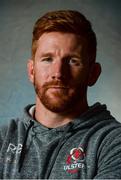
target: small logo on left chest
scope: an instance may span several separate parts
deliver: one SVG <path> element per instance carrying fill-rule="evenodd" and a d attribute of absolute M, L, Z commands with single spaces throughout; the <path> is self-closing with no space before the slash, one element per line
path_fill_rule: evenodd
<path fill-rule="evenodd" d="M 11 143 L 10 143 L 7 149 L 7 152 L 12 152 L 14 154 L 20 154 L 22 149 L 22 144 L 15 145 Z"/>

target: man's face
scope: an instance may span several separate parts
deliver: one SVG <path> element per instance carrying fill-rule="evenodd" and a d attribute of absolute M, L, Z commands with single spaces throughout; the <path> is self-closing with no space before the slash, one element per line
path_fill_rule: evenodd
<path fill-rule="evenodd" d="M 32 61 L 31 59 L 31 68 L 32 74 L 30 78 L 34 85 L 37 97 L 40 101 L 47 109 L 51 111 L 60 113 L 65 112 L 72 108 L 85 98 L 86 98 L 87 84 L 89 73 L 89 63 L 85 55 L 84 40 L 81 41 L 76 35 L 69 33 L 52 32 L 48 33 L 45 33 L 39 38 L 35 55 L 35 59 Z"/>

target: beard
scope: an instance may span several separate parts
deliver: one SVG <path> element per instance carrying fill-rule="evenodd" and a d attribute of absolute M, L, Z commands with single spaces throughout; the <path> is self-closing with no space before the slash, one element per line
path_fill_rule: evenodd
<path fill-rule="evenodd" d="M 79 84 L 67 85 L 67 82 L 66 85 L 62 82 L 60 81 L 56 81 L 46 82 L 42 87 L 34 78 L 34 85 L 35 91 L 41 102 L 47 109 L 53 112 L 58 113 L 63 113 L 68 111 L 74 108 L 80 101 L 82 99 L 85 97 L 87 86 L 83 86 Z"/>

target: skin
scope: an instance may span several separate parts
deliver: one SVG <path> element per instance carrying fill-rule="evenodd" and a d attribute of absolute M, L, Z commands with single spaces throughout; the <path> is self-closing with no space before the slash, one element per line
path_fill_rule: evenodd
<path fill-rule="evenodd" d="M 101 71 L 99 63 L 94 63 L 90 65 L 87 55 L 86 47 L 86 43 L 84 39 L 79 40 L 79 39 L 75 34 L 69 33 L 53 32 L 48 33 L 44 33 L 39 39 L 37 44 L 37 48 L 34 59 L 30 59 L 28 62 L 28 75 L 30 80 L 33 84 L 35 88 L 36 96 L 36 102 L 35 117 L 38 122 L 45 126 L 49 128 L 53 128 L 64 125 L 71 121 L 75 118 L 83 113 L 88 109 L 87 96 L 87 87 L 93 85 L 99 77 Z"/>

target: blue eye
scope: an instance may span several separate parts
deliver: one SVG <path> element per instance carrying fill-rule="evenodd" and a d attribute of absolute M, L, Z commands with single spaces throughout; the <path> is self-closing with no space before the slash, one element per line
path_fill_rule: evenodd
<path fill-rule="evenodd" d="M 81 64 L 80 59 L 72 58 L 69 60 L 69 64 L 73 66 L 80 66 Z"/>
<path fill-rule="evenodd" d="M 44 62 L 48 62 L 48 63 L 53 61 L 54 60 L 50 57 L 44 57 L 46 58 L 42 58 L 41 61 Z"/>

